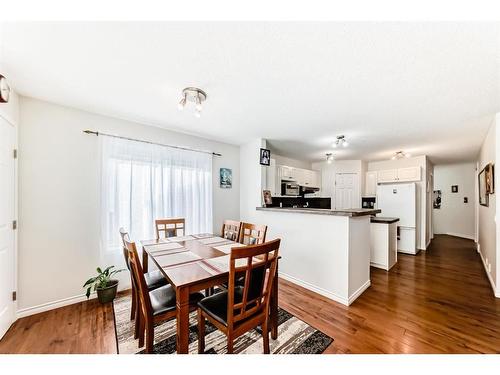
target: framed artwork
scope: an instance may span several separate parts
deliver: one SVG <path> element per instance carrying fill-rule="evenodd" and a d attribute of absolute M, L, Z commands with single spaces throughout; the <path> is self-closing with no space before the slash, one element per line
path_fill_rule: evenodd
<path fill-rule="evenodd" d="M 271 153 L 269 149 L 265 149 L 261 148 L 260 151 L 260 164 L 263 165 L 268 166 L 270 165 Z"/>
<path fill-rule="evenodd" d="M 440 209 L 441 207 L 441 190 L 434 190 L 433 193 L 433 208 L 436 209 Z"/>
<path fill-rule="evenodd" d="M 487 193 L 486 186 L 486 166 L 478 175 L 478 183 L 479 197 L 479 201 L 480 205 L 485 206 L 489 206 L 489 197 Z"/>
<path fill-rule="evenodd" d="M 264 204 L 267 206 L 272 204 L 272 200 L 271 191 L 269 190 L 263 190 L 263 194 Z"/>
<path fill-rule="evenodd" d="M 451 192 L 454 193 L 458 193 L 458 185 L 452 185 L 451 188 Z"/>
<path fill-rule="evenodd" d="M 228 168 L 220 168 L 220 188 L 232 188 L 232 170 Z"/>
<path fill-rule="evenodd" d="M 486 189 L 486 193 L 489 194 L 494 194 L 494 164 L 489 163 L 485 168 Z"/>

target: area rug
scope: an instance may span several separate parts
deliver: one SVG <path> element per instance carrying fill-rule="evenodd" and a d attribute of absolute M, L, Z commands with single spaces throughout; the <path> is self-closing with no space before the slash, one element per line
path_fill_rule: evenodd
<path fill-rule="evenodd" d="M 320 354 L 332 343 L 333 339 L 302 321 L 280 307 L 278 319 L 278 338 L 274 340 L 270 338 L 270 351 L 274 354 Z M 131 295 L 125 295 L 117 298 L 114 303 L 115 324 L 119 354 L 143 354 L 144 348 L 138 348 L 138 340 L 134 339 L 134 322 L 130 320 Z M 154 353 L 159 354 L 176 354 L 176 319 L 158 324 L 154 330 Z M 247 354 L 263 354 L 263 348 L 260 326 L 237 338 L 234 343 L 234 353 Z M 205 354 L 225 354 L 227 349 L 227 343 L 225 335 L 223 334 L 207 321 L 206 323 Z M 197 353 L 197 323 L 196 312 L 192 312 L 190 317 L 189 354 Z"/>

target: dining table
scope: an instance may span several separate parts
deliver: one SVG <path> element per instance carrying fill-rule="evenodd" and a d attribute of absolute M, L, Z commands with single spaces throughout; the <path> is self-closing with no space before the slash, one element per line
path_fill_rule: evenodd
<path fill-rule="evenodd" d="M 152 261 L 175 290 L 176 294 L 176 325 L 177 329 L 176 342 L 177 353 L 182 354 L 188 353 L 189 345 L 189 318 L 190 310 L 189 297 L 192 293 L 209 290 L 228 282 L 229 276 L 230 253 L 232 248 L 246 245 L 209 233 L 203 233 L 173 237 L 145 240 L 141 240 L 143 268 L 144 272 L 148 272 L 148 261 Z M 278 333 L 278 278 L 276 273 L 270 296 L 270 308 L 269 316 L 271 338 L 276 340 Z"/>

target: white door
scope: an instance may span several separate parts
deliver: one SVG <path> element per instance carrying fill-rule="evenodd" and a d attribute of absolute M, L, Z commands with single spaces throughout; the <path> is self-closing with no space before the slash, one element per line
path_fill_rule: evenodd
<path fill-rule="evenodd" d="M 13 222 L 15 215 L 15 161 L 13 156 L 13 152 L 15 141 L 14 128 L 0 116 L 0 339 L 4 335 L 14 320 L 15 310 L 12 294 L 15 286 L 15 259 L 14 252 L 15 242 L 13 226 Z"/>
<path fill-rule="evenodd" d="M 356 201 L 358 201 L 358 175 L 355 173 L 336 173 L 335 180 L 335 209 L 343 209 L 360 208 L 360 203 Z"/>

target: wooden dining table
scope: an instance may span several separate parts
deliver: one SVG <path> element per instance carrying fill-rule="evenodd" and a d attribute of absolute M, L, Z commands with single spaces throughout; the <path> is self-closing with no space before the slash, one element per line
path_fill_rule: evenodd
<path fill-rule="evenodd" d="M 149 257 L 176 291 L 176 302 L 177 334 L 176 339 L 177 353 L 188 353 L 189 341 L 189 316 L 190 312 L 189 295 L 195 292 L 204 291 L 227 282 L 229 277 L 229 259 L 231 248 L 244 246 L 241 244 L 212 234 L 205 233 L 201 234 L 140 241 L 142 245 L 143 268 L 147 273 Z M 271 338 L 276 340 L 278 333 L 278 277 L 275 277 L 270 298 L 270 322 Z"/>

